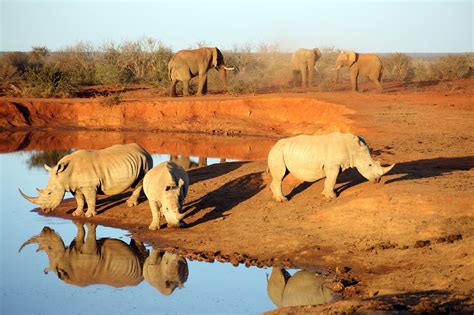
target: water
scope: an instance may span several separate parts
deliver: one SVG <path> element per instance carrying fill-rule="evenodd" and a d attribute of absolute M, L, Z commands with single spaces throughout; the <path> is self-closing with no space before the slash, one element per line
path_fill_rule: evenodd
<path fill-rule="evenodd" d="M 31 193 L 34 187 L 44 187 L 47 182 L 47 173 L 43 168 L 33 165 L 40 165 L 46 154 L 32 151 L 0 154 L 1 176 L 1 191 L 0 195 L 1 213 L 1 250 L 2 258 L 0 267 L 1 291 L 1 314 L 56 314 L 73 313 L 128 314 L 161 313 L 225 314 L 229 313 L 256 314 L 276 308 L 267 294 L 267 283 L 266 276 L 271 273 L 271 269 L 247 268 L 243 266 L 235 267 L 228 263 L 207 263 L 191 261 L 181 258 L 180 267 L 174 269 L 174 274 L 180 274 L 184 287 L 175 289 L 169 296 L 157 289 L 156 281 L 139 278 L 133 285 L 119 288 L 103 284 L 98 284 L 82 287 L 64 282 L 53 271 L 46 274 L 42 271 L 51 264 L 45 251 L 35 252 L 38 244 L 27 245 L 19 254 L 18 249 L 25 241 L 38 234 L 46 227 L 53 229 L 68 247 L 77 234 L 77 228 L 71 221 L 49 217 L 44 217 L 32 212 L 32 205 L 21 197 L 17 190 L 20 186 L 26 193 Z M 123 247 L 130 243 L 127 231 L 99 226 L 96 229 L 96 239 L 107 238 L 124 241 L 123 245 L 113 241 Z M 154 165 L 169 159 L 169 154 L 153 155 Z M 218 163 L 219 159 L 207 158 L 207 164 Z M 198 157 L 191 157 L 189 161 L 199 164 Z M 167 278 L 162 276 L 159 280 L 166 284 Z M 168 286 L 172 287 L 177 284 L 168 280 Z M 186 263 L 187 277 L 184 276 Z M 146 247 L 152 253 L 152 248 Z"/>

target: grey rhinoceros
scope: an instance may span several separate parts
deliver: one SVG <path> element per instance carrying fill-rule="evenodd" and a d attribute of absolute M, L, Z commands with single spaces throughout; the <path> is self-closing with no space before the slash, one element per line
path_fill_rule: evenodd
<path fill-rule="evenodd" d="M 336 197 L 334 189 L 339 171 L 355 167 L 366 179 L 377 182 L 380 180 L 381 176 L 390 171 L 395 166 L 382 167 L 379 162 L 374 161 L 371 156 L 368 145 L 362 137 L 347 133 L 342 133 L 336 132 L 324 135 L 301 135 L 289 138 L 279 140 L 271 149 L 268 156 L 268 169 L 272 176 L 272 181 L 270 187 L 274 197 L 278 201 L 285 201 L 288 199 L 283 196 L 281 188 L 282 180 L 289 172 L 297 178 L 307 182 L 313 182 L 319 179 L 326 177 L 324 185 L 323 195 L 330 199 Z"/>
<path fill-rule="evenodd" d="M 56 273 L 57 277 L 66 283 L 82 287 L 95 284 L 103 284 L 115 287 L 134 286 L 139 284 L 143 279 L 143 264 L 147 256 L 147 252 L 143 244 L 132 239 L 129 245 L 118 239 L 106 238 L 96 240 L 96 226 L 90 223 L 86 224 L 88 231 L 86 239 L 83 224 L 75 222 L 77 229 L 77 235 L 67 248 L 61 237 L 52 229 L 45 226 L 40 234 L 31 238 L 20 247 L 19 252 L 28 244 L 39 243 L 38 251 L 45 250 L 49 260 L 49 267 L 43 269 L 45 273 L 52 272 Z"/>
<path fill-rule="evenodd" d="M 184 168 L 173 162 L 163 162 L 152 169 L 144 176 L 144 193 L 148 199 L 152 214 L 152 222 L 149 227 L 150 230 L 155 230 L 160 228 L 160 221 L 161 213 L 165 216 L 166 222 L 171 226 L 180 227 L 180 220 L 185 216 L 181 212 L 183 203 L 187 193 L 189 185 L 189 179 L 187 173 Z"/>
<path fill-rule="evenodd" d="M 77 208 L 73 213 L 74 217 L 83 215 L 85 201 L 88 208 L 86 213 L 87 217 L 96 215 L 96 194 L 114 195 L 119 194 L 130 188 L 135 189 L 127 201 L 127 205 L 131 207 L 138 204 L 138 198 L 142 189 L 144 176 L 153 166 L 152 156 L 138 144 L 133 144 L 116 145 L 100 150 L 79 150 L 62 158 L 55 167 L 44 166 L 49 172 L 49 180 L 47 186 L 43 189 L 37 189 L 40 197 L 31 197 L 26 195 L 20 190 L 21 195 L 31 202 L 39 205 L 44 212 L 50 212 L 60 204 L 66 191 L 73 193 L 77 202 Z"/>

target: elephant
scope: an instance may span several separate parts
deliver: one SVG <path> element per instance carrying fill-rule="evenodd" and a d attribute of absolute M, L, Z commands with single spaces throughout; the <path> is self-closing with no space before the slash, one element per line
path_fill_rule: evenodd
<path fill-rule="evenodd" d="M 271 149 L 268 155 L 268 170 L 273 177 L 270 186 L 274 199 L 278 201 L 287 201 L 282 192 L 282 180 L 289 173 L 301 180 L 308 182 L 313 182 L 326 177 L 323 194 L 326 198 L 331 199 L 336 197 L 334 190 L 339 171 L 355 167 L 366 179 L 376 182 L 380 181 L 381 176 L 389 172 L 395 166 L 384 167 L 372 159 L 368 145 L 362 137 L 347 133 L 334 132 L 326 135 L 301 135 L 279 140 Z"/>
<path fill-rule="evenodd" d="M 227 89 L 227 72 L 235 69 L 232 67 L 226 67 L 223 55 L 217 47 L 205 47 L 191 50 L 181 50 L 176 53 L 169 62 L 168 65 L 169 76 L 171 81 L 170 92 L 170 97 L 176 97 L 176 86 L 178 81 L 182 81 L 183 85 L 183 96 L 189 96 L 189 81 L 194 77 L 198 76 L 199 80 L 197 96 L 201 96 L 207 93 L 207 73 L 211 68 L 215 68 L 220 74 L 221 79 L 225 86 L 226 91 Z"/>
<path fill-rule="evenodd" d="M 356 53 L 352 51 L 341 51 L 338 56 L 336 62 L 336 66 L 334 70 L 336 70 L 336 74 L 335 83 L 337 83 L 339 75 L 339 71 L 342 67 L 347 66 L 350 70 L 352 91 L 359 91 L 358 84 L 358 79 L 359 75 L 366 76 L 375 83 L 376 87 L 379 92 L 383 91 L 383 88 L 381 84 L 381 80 L 383 72 L 383 63 L 377 55 L 373 54 L 362 54 Z"/>
<path fill-rule="evenodd" d="M 152 169 L 145 175 L 143 183 L 144 191 L 149 203 L 152 214 L 152 221 L 148 229 L 153 230 L 160 229 L 160 222 L 161 214 L 164 215 L 168 225 L 175 227 L 181 227 L 180 220 L 186 215 L 182 213 L 182 206 L 188 190 L 189 184 L 189 178 L 186 171 L 180 166 L 172 162 L 164 161 Z"/>
<path fill-rule="evenodd" d="M 157 289 L 162 295 L 167 296 L 171 294 L 177 288 L 182 288 L 188 277 L 189 271 L 187 262 L 185 258 L 173 253 L 154 250 L 145 261 L 143 269 L 143 275 L 146 281 Z"/>
<path fill-rule="evenodd" d="M 292 81 L 294 86 L 296 86 L 299 79 L 299 74 L 301 74 L 303 87 L 311 87 L 313 84 L 313 80 L 315 68 L 315 63 L 319 60 L 321 56 L 321 52 L 318 48 L 310 49 L 301 48 L 293 53 L 291 60 L 291 66 L 293 74 L 293 78 Z"/>
<path fill-rule="evenodd" d="M 278 308 L 290 306 L 313 305 L 317 305 L 326 303 L 334 299 L 334 295 L 332 291 L 324 286 L 325 278 L 316 273 L 305 270 L 300 270 L 291 276 L 285 269 L 273 267 L 269 278 L 267 277 L 267 291 L 268 295 L 272 301 Z"/>
<path fill-rule="evenodd" d="M 114 195 L 119 194 L 132 187 L 133 191 L 127 202 L 128 207 L 136 206 L 142 189 L 143 179 L 146 172 L 153 167 L 153 161 L 151 155 L 136 143 L 116 145 L 100 150 L 78 150 L 64 157 L 53 167 L 44 164 L 45 169 L 49 172 L 49 180 L 47 186 L 43 189 L 37 189 L 40 197 L 30 197 L 19 190 L 20 194 L 29 201 L 40 206 L 43 211 L 47 213 L 55 209 L 61 202 L 66 191 L 73 193 L 77 203 L 77 208 L 73 213 L 74 217 L 83 215 L 85 202 L 87 202 L 86 218 L 97 214 L 95 209 L 97 194 Z"/>
<path fill-rule="evenodd" d="M 21 245 L 19 252 L 29 244 L 36 243 L 40 244 L 37 251 L 44 250 L 49 258 L 49 266 L 43 270 L 46 274 L 51 271 L 55 273 L 59 279 L 69 284 L 83 287 L 95 284 L 103 284 L 115 287 L 136 286 L 143 280 L 143 264 L 148 255 L 144 245 L 140 242 L 132 239 L 129 245 L 118 239 L 106 238 L 96 240 L 96 224 L 86 223 L 88 231 L 86 239 L 83 223 L 74 222 L 77 228 L 77 235 L 67 248 L 61 238 L 52 228 L 44 227 L 39 235 L 33 237 Z"/>

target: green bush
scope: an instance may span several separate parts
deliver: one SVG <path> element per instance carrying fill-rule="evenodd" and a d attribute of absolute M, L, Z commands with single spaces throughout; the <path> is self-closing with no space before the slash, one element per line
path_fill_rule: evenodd
<path fill-rule="evenodd" d="M 24 74 L 23 78 L 24 82 L 22 86 L 22 94 L 26 96 L 43 97 L 68 97 L 73 95 L 77 87 L 72 83 L 71 75 L 64 70 L 52 64 L 45 64 L 44 66 L 37 68 L 29 68 Z"/>
<path fill-rule="evenodd" d="M 437 58 L 434 62 L 430 64 L 430 73 L 432 78 L 438 80 L 453 80 L 469 78 L 472 74 L 472 70 L 474 66 L 474 54 L 468 54 L 464 55 L 454 55 Z"/>
<path fill-rule="evenodd" d="M 413 79 L 415 75 L 412 58 L 405 54 L 401 53 L 395 53 L 383 59 L 384 65 L 383 76 L 384 80 L 393 81 L 403 81 L 407 82 Z"/>
<path fill-rule="evenodd" d="M 65 49 L 56 53 L 55 60 L 56 66 L 69 74 L 72 84 L 77 85 L 93 85 L 99 83 L 95 78 L 95 53 L 93 47 L 89 44 L 80 42 L 76 45 Z"/>

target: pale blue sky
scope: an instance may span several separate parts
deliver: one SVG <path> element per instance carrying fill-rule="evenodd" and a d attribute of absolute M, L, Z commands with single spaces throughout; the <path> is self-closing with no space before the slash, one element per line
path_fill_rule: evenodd
<path fill-rule="evenodd" d="M 1 50 L 28 50 L 33 46 L 46 46 L 53 51 L 83 41 L 98 45 L 107 41 L 135 40 L 146 36 L 161 40 L 175 50 L 190 47 L 200 41 L 226 49 L 234 45 L 268 43 L 278 42 L 283 51 L 301 47 L 319 47 L 330 46 L 362 52 L 464 52 L 473 51 L 473 1 L 382 1 L 319 1 L 311 0 L 265 1 L 251 0 L 229 1 L 219 0 L 187 1 L 89 1 L 1 0 Z"/>

